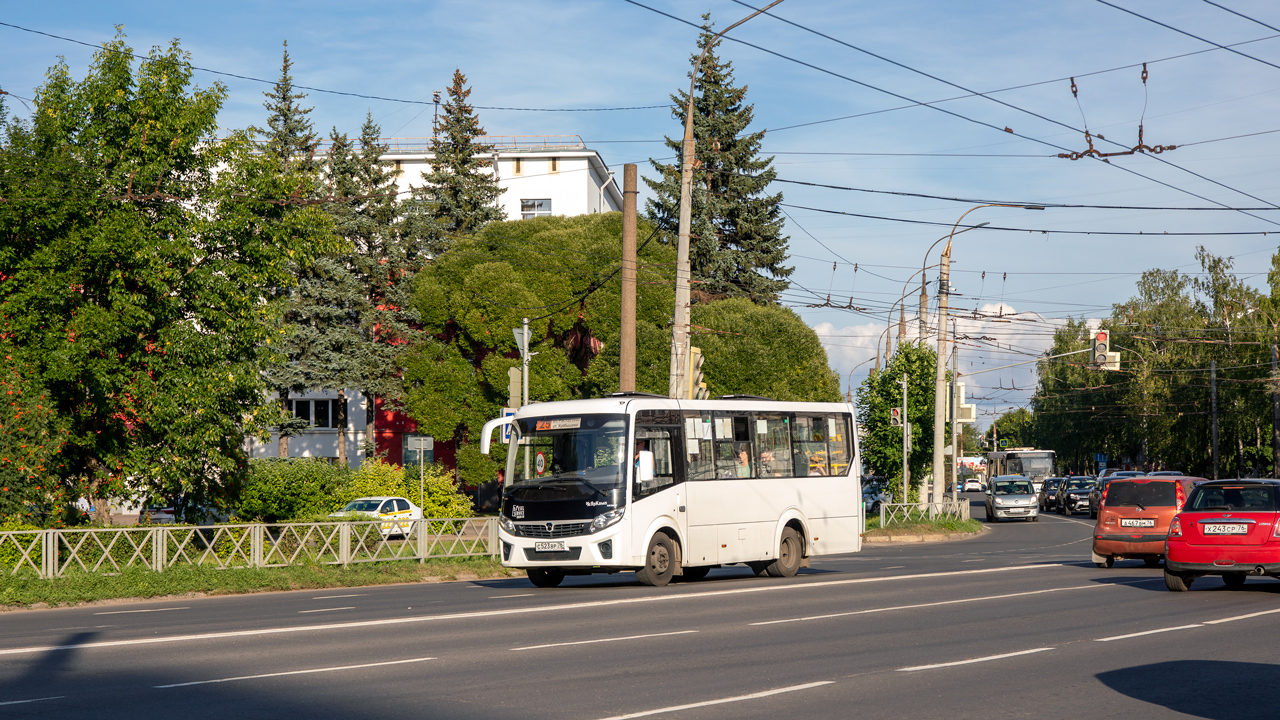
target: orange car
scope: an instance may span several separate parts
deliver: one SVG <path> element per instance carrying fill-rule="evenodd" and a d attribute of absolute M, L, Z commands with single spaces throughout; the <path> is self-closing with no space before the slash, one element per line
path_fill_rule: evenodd
<path fill-rule="evenodd" d="M 1142 476 L 1118 478 L 1108 483 L 1103 491 L 1093 537 L 1092 560 L 1099 567 L 1111 568 L 1116 559 L 1142 559 L 1148 567 L 1157 567 L 1163 558 L 1165 542 L 1171 520 L 1181 509 L 1194 485 L 1206 481 L 1202 478 L 1182 476 Z"/>

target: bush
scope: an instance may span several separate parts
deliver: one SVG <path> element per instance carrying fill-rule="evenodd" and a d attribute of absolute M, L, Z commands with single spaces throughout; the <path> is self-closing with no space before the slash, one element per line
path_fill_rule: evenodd
<path fill-rule="evenodd" d="M 336 491 L 328 502 L 331 512 L 339 510 L 349 502 L 357 498 L 375 496 L 404 496 L 408 499 L 403 472 L 399 466 L 390 464 L 380 459 L 370 461 L 366 460 Z"/>
<path fill-rule="evenodd" d="M 348 485 L 354 473 L 348 468 L 319 459 L 285 459 L 271 458 L 251 461 L 250 475 L 241 493 L 237 515 L 246 521 L 277 522 L 311 517 L 340 508 L 346 501 L 333 505 L 339 489 Z"/>
<path fill-rule="evenodd" d="M 23 558 L 22 550 L 26 549 L 34 543 L 34 547 L 29 552 L 29 560 L 38 570 L 43 562 L 43 546 L 39 538 L 28 535 L 22 535 L 0 540 L 0 576 L 8 576 Z M 41 530 L 37 526 L 14 520 L 10 520 L 0 523 L 0 531 L 26 531 Z"/>
<path fill-rule="evenodd" d="M 471 498 L 461 493 L 454 483 L 450 472 L 440 466 L 432 464 L 424 467 L 421 476 L 423 513 L 425 518 L 465 518 L 474 516 L 474 511 Z M 403 477 L 403 481 L 407 491 L 404 496 L 414 501 L 418 500 L 420 476 L 417 468 L 405 468 Z"/>

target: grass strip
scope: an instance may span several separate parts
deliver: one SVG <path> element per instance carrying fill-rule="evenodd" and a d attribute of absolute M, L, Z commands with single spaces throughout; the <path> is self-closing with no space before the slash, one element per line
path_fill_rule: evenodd
<path fill-rule="evenodd" d="M 878 517 L 872 517 L 867 519 L 864 536 L 871 537 L 886 537 L 892 535 L 914 535 L 964 533 L 981 533 L 983 524 L 976 520 L 959 520 L 951 518 L 942 519 L 932 522 L 901 524 L 895 524 L 880 528 Z"/>
<path fill-rule="evenodd" d="M 117 574 L 69 572 L 61 578 L 41 579 L 30 573 L 0 576 L 0 609 L 62 607 L 109 600 L 157 598 L 167 596 L 227 595 L 269 591 L 336 588 L 463 579 L 487 579 L 522 576 L 523 572 L 502 567 L 496 558 L 483 556 L 430 559 L 422 563 L 415 560 L 355 564 L 345 567 L 334 565 L 304 565 L 274 568 L 250 568 L 220 569 L 208 566 L 179 566 L 158 573 L 134 568 Z"/>

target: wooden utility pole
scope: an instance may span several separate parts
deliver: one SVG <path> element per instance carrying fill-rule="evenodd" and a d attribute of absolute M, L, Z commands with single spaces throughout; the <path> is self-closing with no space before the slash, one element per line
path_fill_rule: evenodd
<path fill-rule="evenodd" d="M 636 391 L 636 318 L 637 282 L 637 164 L 624 164 L 624 173 L 621 285 L 620 378 L 619 390 L 623 392 Z"/>
<path fill-rule="evenodd" d="M 1280 477 L 1280 394 L 1272 394 L 1272 401 L 1273 419 L 1272 438 L 1273 472 L 1272 477 Z M 1277 344 L 1273 343 L 1271 347 L 1271 364 L 1273 376 L 1277 373 L 1280 356 Z"/>

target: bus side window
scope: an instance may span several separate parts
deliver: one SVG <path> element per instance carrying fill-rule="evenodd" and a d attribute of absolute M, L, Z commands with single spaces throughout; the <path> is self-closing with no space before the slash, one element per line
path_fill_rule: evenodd
<path fill-rule="evenodd" d="M 754 422 L 756 448 L 759 454 L 757 477 L 790 477 L 792 473 L 792 447 L 790 433 L 791 424 L 789 413 L 760 413 L 755 416 Z"/>
<path fill-rule="evenodd" d="M 713 450 L 713 420 L 711 412 L 686 411 L 684 415 L 684 438 L 689 480 L 708 480 L 715 478 L 715 468 Z"/>
<path fill-rule="evenodd" d="M 826 437 L 825 417 L 796 416 L 793 431 L 793 463 L 796 477 L 829 475 L 830 471 L 828 464 Z"/>
<path fill-rule="evenodd" d="M 749 416 L 744 413 L 714 413 L 715 448 L 715 477 L 724 479 L 757 477 L 755 454 L 752 449 Z"/>
<path fill-rule="evenodd" d="M 632 466 L 633 477 L 640 450 L 652 452 L 654 460 L 654 478 L 642 484 L 636 478 L 633 490 L 633 498 L 638 499 L 683 482 L 685 474 L 682 458 L 678 456 L 681 435 L 680 416 L 677 411 L 641 411 L 636 414 L 635 438 Z"/>
<path fill-rule="evenodd" d="M 850 461 L 852 454 L 852 444 L 850 430 L 850 416 L 843 414 L 830 414 L 825 416 L 825 421 L 827 425 L 827 436 L 828 458 L 831 474 L 843 476 L 848 474 Z"/>

